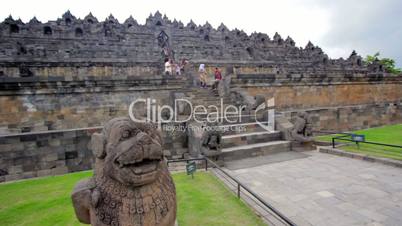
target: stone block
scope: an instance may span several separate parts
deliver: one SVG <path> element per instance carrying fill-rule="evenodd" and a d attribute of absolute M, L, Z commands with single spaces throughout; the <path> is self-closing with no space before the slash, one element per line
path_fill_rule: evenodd
<path fill-rule="evenodd" d="M 31 164 L 25 164 L 22 166 L 23 172 L 31 172 L 36 170 L 36 164 L 32 162 Z"/>
<path fill-rule="evenodd" d="M 14 145 L 12 144 L 0 144 L 0 154 L 1 152 L 5 152 L 12 151 L 14 147 Z"/>
<path fill-rule="evenodd" d="M 10 166 L 8 169 L 8 174 L 10 175 L 14 175 L 23 173 L 23 169 L 22 165 L 12 165 L 14 166 Z"/>
<path fill-rule="evenodd" d="M 41 170 L 37 171 L 37 176 L 40 177 L 52 175 L 52 170 L 50 169 L 44 169 L 46 170 Z"/>
<path fill-rule="evenodd" d="M 58 154 L 56 153 L 50 153 L 46 155 L 44 161 L 49 162 L 53 161 L 57 161 L 58 159 Z"/>
<path fill-rule="evenodd" d="M 22 172 L 21 174 L 6 175 L 5 177 L 5 181 L 9 181 L 18 180 L 24 179 L 23 176 Z"/>
<path fill-rule="evenodd" d="M 35 172 L 24 172 L 23 175 L 23 179 L 27 179 L 37 177 L 37 172 L 33 171 Z"/>
<path fill-rule="evenodd" d="M 68 168 L 66 167 L 57 167 L 52 169 L 51 170 L 51 175 L 60 175 L 68 173 Z"/>
<path fill-rule="evenodd" d="M 57 147 L 61 145 L 61 143 L 59 139 L 50 139 L 48 145 L 49 143 L 49 146 L 53 147 Z"/>
<path fill-rule="evenodd" d="M 163 150 L 163 155 L 167 157 L 170 157 L 171 155 L 171 151 L 169 150 Z"/>

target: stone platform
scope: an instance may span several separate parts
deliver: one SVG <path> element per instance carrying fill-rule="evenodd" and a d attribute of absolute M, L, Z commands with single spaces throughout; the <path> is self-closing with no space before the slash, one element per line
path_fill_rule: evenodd
<path fill-rule="evenodd" d="M 240 169 L 228 170 L 229 173 L 237 178 L 292 220 L 298 225 L 330 226 L 355 225 L 402 225 L 402 180 L 401 175 L 402 169 L 395 167 L 348 158 L 325 154 L 314 151 L 303 153 L 309 157 L 290 159 L 283 161 L 269 163 L 262 165 Z"/>

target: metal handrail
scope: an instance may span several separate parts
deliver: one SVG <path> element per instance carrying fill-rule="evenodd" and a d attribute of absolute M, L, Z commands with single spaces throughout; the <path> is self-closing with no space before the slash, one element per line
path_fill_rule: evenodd
<path fill-rule="evenodd" d="M 312 133 L 315 134 L 323 134 L 334 135 L 339 134 L 350 135 L 353 133 L 345 132 L 330 131 L 318 130 L 312 130 Z"/>
<path fill-rule="evenodd" d="M 242 183 L 237 179 L 232 176 L 227 172 L 220 167 L 213 161 L 210 159 L 206 157 L 200 157 L 202 158 L 184 159 L 172 160 L 168 160 L 168 164 L 171 162 L 187 162 L 192 161 L 201 160 L 205 161 L 206 165 L 205 168 L 207 171 L 208 167 L 208 162 L 215 168 L 226 175 L 228 177 L 232 180 L 236 182 L 237 186 L 237 196 L 240 200 L 241 196 L 241 190 L 242 188 L 250 194 L 257 200 L 274 213 L 282 220 L 291 226 L 296 226 L 296 224 L 278 210 L 268 203 L 261 197 L 257 194 L 253 192 L 250 188 Z"/>
<path fill-rule="evenodd" d="M 201 157 L 199 158 L 183 159 L 168 160 L 167 163 L 168 167 L 169 165 L 169 163 L 182 162 L 187 162 L 187 163 L 191 161 L 195 161 L 199 160 L 198 161 L 202 160 L 205 161 L 205 169 L 207 172 L 208 168 L 208 162 L 206 158 L 205 157 Z"/>
<path fill-rule="evenodd" d="M 359 141 L 350 139 L 346 139 L 344 138 L 352 135 L 350 134 L 346 135 L 338 136 L 332 138 L 332 147 L 335 148 L 335 140 L 340 140 L 354 142 L 358 145 L 360 143 L 364 143 L 376 145 L 381 146 L 393 147 L 398 148 L 402 148 L 402 146 L 399 145 L 389 144 L 375 142 L 365 141 Z"/>

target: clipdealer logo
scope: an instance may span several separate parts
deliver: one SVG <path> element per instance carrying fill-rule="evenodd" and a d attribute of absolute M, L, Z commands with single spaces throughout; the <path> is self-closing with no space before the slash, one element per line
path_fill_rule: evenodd
<path fill-rule="evenodd" d="M 253 118 L 256 123 L 264 129 L 268 131 L 273 131 L 275 126 L 274 125 L 275 110 L 274 109 L 274 97 L 258 106 L 252 114 L 244 114 L 242 110 L 248 106 L 244 105 L 237 106 L 233 105 L 223 105 L 223 99 L 220 99 L 220 106 L 212 105 L 193 105 L 188 99 L 175 99 L 173 106 L 167 105 L 158 105 L 156 99 L 150 98 L 138 98 L 130 104 L 129 109 L 128 109 L 130 118 L 135 122 L 141 123 L 150 122 L 158 125 L 160 129 L 161 124 L 174 123 L 181 123 L 194 120 L 195 122 L 202 123 L 224 123 L 241 124 L 245 118 Z M 186 104 L 189 110 L 189 114 L 180 114 Z M 135 111 L 141 109 L 146 109 L 145 115 L 138 115 Z"/>

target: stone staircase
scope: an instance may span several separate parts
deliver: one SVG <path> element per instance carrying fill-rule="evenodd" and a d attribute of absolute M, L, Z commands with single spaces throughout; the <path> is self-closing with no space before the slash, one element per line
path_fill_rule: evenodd
<path fill-rule="evenodd" d="M 255 157 L 273 154 L 281 152 L 287 152 L 291 150 L 290 142 L 282 139 L 283 137 L 280 131 L 267 131 L 257 123 L 255 113 L 256 112 L 251 111 L 247 112 L 241 112 L 241 117 L 238 115 L 233 115 L 230 120 L 225 120 L 220 117 L 220 121 L 219 125 L 212 125 L 218 127 L 223 132 L 222 139 L 222 161 L 232 161 L 246 158 Z M 196 87 L 198 88 L 189 88 L 183 92 L 190 99 L 193 104 L 206 106 L 211 105 L 221 106 L 225 107 L 231 104 L 231 101 L 229 97 L 222 98 L 222 99 L 217 96 L 209 89 L 204 89 Z M 210 109 L 206 112 L 211 113 Z"/>

